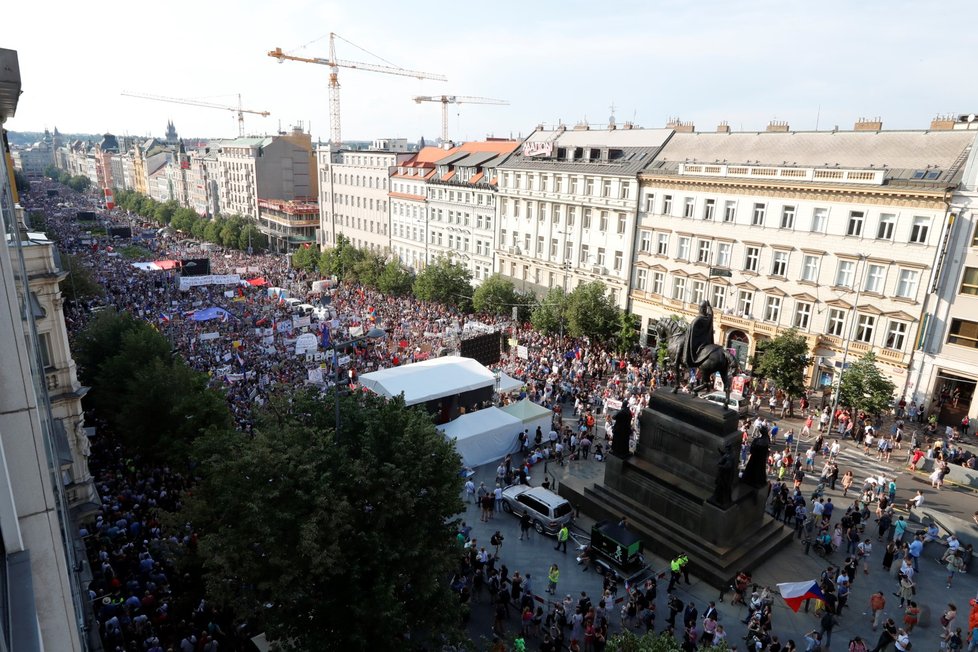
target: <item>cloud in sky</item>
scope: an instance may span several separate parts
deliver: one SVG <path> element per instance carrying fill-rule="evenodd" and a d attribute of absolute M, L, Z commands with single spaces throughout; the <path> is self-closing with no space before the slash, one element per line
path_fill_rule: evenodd
<path fill-rule="evenodd" d="M 303 121 L 318 138 L 328 138 L 328 67 L 294 62 L 277 63 L 265 53 L 276 47 L 301 56 L 327 57 L 330 30 L 368 51 L 337 41 L 337 58 L 383 64 L 373 53 L 400 66 L 444 74 L 449 82 L 432 82 L 346 69 L 340 70 L 344 138 L 436 137 L 440 130 L 440 106 L 411 102 L 412 95 L 458 94 L 508 99 L 510 106 L 449 105 L 449 134 L 458 139 L 527 134 L 538 123 L 606 122 L 614 103 L 617 119 L 658 127 L 673 115 L 710 131 L 723 119 L 735 129 L 760 130 L 772 119 L 787 120 L 794 129 L 849 127 L 858 116 L 882 116 L 886 128 L 925 128 L 937 112 L 978 112 L 978 91 L 969 78 L 975 51 L 970 31 L 978 18 L 978 3 L 955 0 L 936 6 L 897 0 L 860 2 L 831 0 L 815 3 L 751 0 L 736 3 L 708 0 L 686 3 L 499 0 L 487 3 L 279 0 L 181 0 L 152 4 L 106 0 L 95 5 L 58 0 L 54 5 L 22 2 L 4 9 L 2 47 L 18 49 L 24 89 L 17 115 L 5 126 L 16 131 L 58 126 L 60 130 L 161 135 L 169 118 L 183 136 L 233 136 L 237 130 L 234 113 L 121 97 L 124 90 L 235 105 L 240 92 L 246 108 L 271 111 L 272 117 L 245 116 L 250 133 L 273 132 Z"/>

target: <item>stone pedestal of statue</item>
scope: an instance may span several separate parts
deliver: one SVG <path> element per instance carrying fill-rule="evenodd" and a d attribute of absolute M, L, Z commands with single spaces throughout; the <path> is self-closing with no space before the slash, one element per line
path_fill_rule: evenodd
<path fill-rule="evenodd" d="M 737 414 L 731 410 L 688 394 L 674 394 L 667 388 L 652 394 L 649 405 L 640 416 L 640 434 L 635 453 L 631 455 L 610 455 L 606 462 L 604 480 L 584 489 L 573 501 L 596 517 L 617 519 L 627 515 L 633 529 L 643 536 L 648 550 L 668 560 L 683 551 L 689 555 L 692 574 L 719 587 L 726 587 L 738 571 L 751 568 L 790 539 L 792 530 L 781 526 L 765 513 L 766 488 L 749 487 L 733 476 L 729 492 L 723 489 L 725 483 L 717 480 L 722 452 L 728 444 L 736 463 L 739 459 L 740 439 Z"/>

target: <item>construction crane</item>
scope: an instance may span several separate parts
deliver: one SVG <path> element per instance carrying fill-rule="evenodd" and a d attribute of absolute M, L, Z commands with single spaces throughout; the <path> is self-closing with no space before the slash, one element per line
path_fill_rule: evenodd
<path fill-rule="evenodd" d="M 241 94 L 238 94 L 238 106 L 234 107 L 188 99 L 166 97 L 146 94 L 134 93 L 124 91 L 120 94 L 125 96 L 186 105 L 232 111 L 237 113 L 239 137 L 245 136 L 244 121 L 244 113 L 259 115 L 263 117 L 267 117 L 271 114 L 267 111 L 250 110 L 242 108 Z"/>
<path fill-rule="evenodd" d="M 443 75 L 411 70 L 391 65 L 385 66 L 337 59 L 335 52 L 335 39 L 347 40 L 330 31 L 329 38 L 329 55 L 328 59 L 300 57 L 284 53 L 280 47 L 266 53 L 271 57 L 276 58 L 280 64 L 287 60 L 324 65 L 330 67 L 329 86 L 330 140 L 336 147 L 341 145 L 340 85 L 338 80 L 339 68 L 342 67 L 380 73 L 440 81 L 448 81 Z M 346 41 L 352 45 L 359 48 L 356 44 Z"/>
<path fill-rule="evenodd" d="M 509 105 L 508 101 L 489 98 L 479 97 L 448 95 L 443 95 L 439 96 L 417 96 L 413 98 L 415 102 L 419 104 L 423 102 L 441 102 L 442 122 L 441 136 L 442 142 L 448 141 L 448 113 L 447 108 L 448 104 L 463 104 L 461 103 L 474 104 Z"/>

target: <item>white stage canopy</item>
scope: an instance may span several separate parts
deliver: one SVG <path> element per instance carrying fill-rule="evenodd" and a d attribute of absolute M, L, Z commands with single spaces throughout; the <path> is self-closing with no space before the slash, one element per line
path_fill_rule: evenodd
<path fill-rule="evenodd" d="M 547 436 L 552 426 L 553 412 L 548 409 L 525 398 L 518 402 L 505 406 L 501 410 L 520 420 L 524 428 L 529 430 L 529 438 L 532 445 L 537 425 L 542 429 L 544 443 L 549 441 Z"/>
<path fill-rule="evenodd" d="M 462 357 L 441 357 L 360 375 L 359 383 L 378 394 L 390 398 L 403 394 L 407 405 L 413 405 L 486 387 L 491 388 L 495 387 L 495 378 L 492 372 L 474 359 Z"/>
<path fill-rule="evenodd" d="M 500 393 L 508 393 L 521 390 L 524 385 L 522 381 L 515 379 L 503 372 L 500 372 L 500 380 L 498 389 Z"/>
<path fill-rule="evenodd" d="M 501 460 L 507 454 L 519 450 L 518 435 L 525 427 L 520 420 L 498 408 L 493 407 L 463 415 L 448 423 L 437 426 L 448 438 L 456 440 L 456 448 L 466 466 L 474 467 Z"/>

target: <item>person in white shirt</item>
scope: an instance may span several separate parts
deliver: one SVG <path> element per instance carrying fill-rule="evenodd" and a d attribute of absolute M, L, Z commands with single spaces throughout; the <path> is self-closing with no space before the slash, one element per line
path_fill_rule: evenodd
<path fill-rule="evenodd" d="M 466 481 L 464 487 L 466 498 L 466 502 L 470 503 L 474 502 L 474 496 L 476 489 L 474 483 L 471 478 Z"/>
<path fill-rule="evenodd" d="M 908 652 L 910 645 L 910 638 L 903 628 L 898 630 L 898 635 L 895 641 L 895 649 L 899 652 Z"/>

